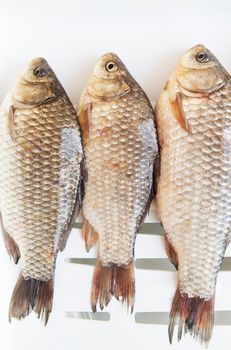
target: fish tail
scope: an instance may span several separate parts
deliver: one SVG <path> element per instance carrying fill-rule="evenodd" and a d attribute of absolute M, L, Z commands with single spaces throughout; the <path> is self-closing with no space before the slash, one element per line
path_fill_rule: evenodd
<path fill-rule="evenodd" d="M 24 318 L 29 315 L 29 314 L 33 309 L 39 318 L 43 321 L 45 326 L 47 324 L 52 307 L 53 295 L 53 279 L 46 281 L 42 281 L 31 278 L 25 280 L 21 272 L 13 292 L 10 304 L 9 311 L 9 321 L 11 322 L 12 318 L 15 318 L 19 320 Z"/>
<path fill-rule="evenodd" d="M 92 247 L 95 246 L 98 240 L 98 235 L 97 233 L 84 216 L 83 218 L 82 235 L 82 237 L 85 242 L 85 247 L 87 252 L 89 252 Z"/>
<path fill-rule="evenodd" d="M 101 310 L 108 304 L 111 299 L 113 295 L 119 300 L 126 302 L 128 309 L 130 308 L 132 313 L 134 305 L 135 288 L 134 271 L 134 262 L 130 263 L 129 265 L 125 267 L 114 265 L 107 267 L 103 267 L 98 258 L 96 265 L 93 278 L 91 294 L 91 304 L 93 312 L 96 312 L 98 302 Z"/>
<path fill-rule="evenodd" d="M 208 300 L 203 299 L 205 298 L 195 297 L 189 298 L 187 294 L 181 294 L 178 287 L 177 288 L 172 305 L 170 316 L 169 329 L 168 327 L 169 340 L 172 345 L 173 334 L 177 318 L 179 319 L 178 332 L 178 341 L 180 341 L 183 332 L 188 333 L 195 339 L 203 345 L 207 347 L 211 339 L 214 321 L 214 297 Z"/>

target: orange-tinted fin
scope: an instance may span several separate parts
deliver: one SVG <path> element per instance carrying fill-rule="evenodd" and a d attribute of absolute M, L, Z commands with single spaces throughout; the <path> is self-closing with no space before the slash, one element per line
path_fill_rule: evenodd
<path fill-rule="evenodd" d="M 96 312 L 98 302 L 101 310 L 108 304 L 111 299 L 113 295 L 119 300 L 126 303 L 128 308 L 130 308 L 133 312 L 134 303 L 135 289 L 134 268 L 134 264 L 132 261 L 128 266 L 124 267 L 114 265 L 107 267 L 103 267 L 99 259 L 98 258 L 96 265 L 93 278 L 91 293 L 91 304 L 93 312 Z"/>
<path fill-rule="evenodd" d="M 13 258 L 15 264 L 17 264 L 20 257 L 21 256 L 18 245 L 17 245 L 13 239 L 8 233 L 5 229 L 3 223 L 1 213 L 0 215 L 0 224 L 3 236 L 4 242 L 8 255 L 12 258 Z"/>
<path fill-rule="evenodd" d="M 89 103 L 87 104 L 81 108 L 78 114 L 78 118 L 81 130 L 83 141 L 84 144 L 88 142 L 89 141 L 90 129 L 90 116 L 92 108 L 92 107 L 91 103 Z"/>
<path fill-rule="evenodd" d="M 178 271 L 178 257 L 176 252 L 169 240 L 167 236 L 167 234 L 164 235 L 165 242 L 165 246 L 168 257 L 171 262 L 175 267 Z"/>
<path fill-rule="evenodd" d="M 182 104 L 182 98 L 180 93 L 178 92 L 177 92 L 174 98 L 175 99 L 171 101 L 171 105 L 173 113 L 176 119 L 180 125 L 182 129 L 183 129 L 189 134 L 191 134 L 190 126 L 189 125 L 186 119 L 186 118 Z"/>
<path fill-rule="evenodd" d="M 89 252 L 92 247 L 95 246 L 98 240 L 98 235 L 94 228 L 93 228 L 84 216 L 83 217 L 82 233 L 82 237 L 85 242 L 85 247 L 87 252 Z"/>
<path fill-rule="evenodd" d="M 15 264 L 17 264 L 19 260 L 21 255 L 19 250 L 18 246 L 13 239 L 8 233 L 4 232 L 3 234 L 5 246 L 9 256 L 12 258 L 13 258 Z"/>
<path fill-rule="evenodd" d="M 11 105 L 9 109 L 8 116 L 8 131 L 10 136 L 12 140 L 13 141 L 15 142 L 16 141 L 15 136 L 15 132 L 14 115 L 14 109 L 12 105 Z"/>
<path fill-rule="evenodd" d="M 43 321 L 45 326 L 47 324 L 52 307 L 53 295 L 53 279 L 46 281 L 42 281 L 30 278 L 25 280 L 22 274 L 20 274 L 12 295 L 9 310 L 9 319 L 10 323 L 13 318 L 20 320 L 28 316 L 31 311 L 34 310 L 39 318 Z"/>
<path fill-rule="evenodd" d="M 177 288 L 172 305 L 170 314 L 169 333 L 169 340 L 172 345 L 173 336 L 176 320 L 179 319 L 178 332 L 178 341 L 180 341 L 183 331 L 184 334 L 189 333 L 194 339 L 198 341 L 203 345 L 208 346 L 212 335 L 213 326 L 214 322 L 214 297 L 207 301 L 203 298 L 195 297 L 189 298 L 187 294 L 181 294 L 178 287 Z"/>

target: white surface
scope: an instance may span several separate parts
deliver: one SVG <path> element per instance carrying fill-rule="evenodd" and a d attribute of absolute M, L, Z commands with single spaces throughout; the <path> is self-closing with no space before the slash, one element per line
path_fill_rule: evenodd
<path fill-rule="evenodd" d="M 156 100 L 168 76 L 182 53 L 191 46 L 201 42 L 213 51 L 227 69 L 231 71 L 231 49 L 229 44 L 231 35 L 231 2 L 223 0 L 217 1 L 185 0 L 175 1 L 119 0 L 109 1 L 43 0 L 37 1 L 27 0 L 0 0 L 1 59 L 0 70 L 0 99 L 4 96 L 28 60 L 36 56 L 44 56 L 54 69 L 72 100 L 75 104 L 94 64 L 100 55 L 108 51 L 114 51 L 122 58 L 132 74 L 142 86 L 152 100 Z M 6 350 L 47 350 L 53 348 L 57 350 L 68 349 L 100 350 L 150 349 L 202 349 L 188 336 L 179 344 L 175 343 L 171 348 L 168 343 L 166 325 L 141 325 L 135 323 L 134 316 L 127 315 L 126 310 L 117 302 L 113 300 L 105 311 L 111 312 L 111 320 L 106 322 L 79 320 L 65 317 L 65 311 L 90 311 L 89 294 L 93 267 L 64 263 L 64 257 L 87 257 L 78 232 L 74 230 L 66 250 L 58 258 L 53 312 L 46 328 L 32 315 L 22 322 L 15 321 L 11 324 L 7 323 L 8 306 L 10 298 L 19 270 L 8 258 L 1 241 L 0 267 L 0 348 Z M 176 273 L 169 272 L 136 270 L 137 291 L 135 312 L 142 311 L 168 311 L 176 284 Z M 165 257 L 161 237 L 138 235 L 136 251 L 138 257 Z M 231 272 L 221 272 L 218 281 L 216 310 L 231 309 Z M 215 326 L 210 350 L 226 350 L 230 348 L 231 334 L 231 326 Z M 149 217 L 148 221 L 155 220 Z"/>

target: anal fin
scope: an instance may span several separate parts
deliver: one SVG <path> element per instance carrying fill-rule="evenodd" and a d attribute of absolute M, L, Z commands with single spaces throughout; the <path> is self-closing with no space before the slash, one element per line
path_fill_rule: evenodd
<path fill-rule="evenodd" d="M 5 232 L 3 235 L 4 239 L 5 246 L 9 256 L 12 258 L 13 258 L 15 264 L 17 264 L 19 260 L 21 255 L 17 244 L 15 243 L 13 239 L 9 234 Z"/>
<path fill-rule="evenodd" d="M 165 246 L 168 257 L 171 262 L 175 267 L 178 271 L 178 257 L 176 252 L 174 248 L 170 242 L 168 238 L 167 234 L 164 235 L 165 242 Z"/>
<path fill-rule="evenodd" d="M 87 252 L 89 252 L 92 247 L 95 246 L 98 240 L 98 234 L 96 231 L 84 216 L 83 217 L 82 235 L 84 242 L 85 240 L 85 247 Z"/>
<path fill-rule="evenodd" d="M 18 245 L 17 245 L 13 239 L 9 234 L 4 227 L 2 217 L 0 213 L 0 224 L 3 236 L 4 242 L 8 254 L 14 261 L 16 265 L 21 256 Z"/>

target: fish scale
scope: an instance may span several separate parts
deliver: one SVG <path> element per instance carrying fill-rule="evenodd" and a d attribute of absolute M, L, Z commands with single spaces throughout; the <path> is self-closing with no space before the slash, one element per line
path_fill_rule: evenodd
<path fill-rule="evenodd" d="M 177 318 L 179 317 L 178 340 L 180 340 L 183 332 L 191 335 L 205 345 L 208 345 L 212 335 L 214 312 L 215 290 L 217 277 L 226 248 L 230 241 L 231 221 L 231 111 L 231 79 L 229 74 L 210 51 L 202 45 L 197 45 L 186 52 L 179 62 L 169 79 L 157 103 L 156 112 L 157 128 L 160 146 L 160 175 L 158 180 L 157 199 L 157 210 L 164 229 L 167 254 L 172 262 L 179 271 L 179 279 L 178 284 L 171 308 L 169 326 L 169 340 L 172 341 Z"/>
<path fill-rule="evenodd" d="M 131 97 L 122 98 L 117 102 L 107 103 L 107 109 L 102 104 L 102 110 L 98 104 L 97 109 L 93 109 L 91 115 L 91 139 L 97 138 L 103 128 L 112 128 L 110 137 L 105 136 L 103 142 L 97 146 L 97 153 L 93 144 L 91 147 L 91 142 L 85 148 L 88 172 L 88 178 L 97 178 L 97 190 L 97 198 L 95 191 L 95 181 L 87 182 L 86 191 L 86 195 L 84 201 L 84 213 L 86 217 L 96 230 L 103 237 L 100 246 L 100 254 L 102 261 L 105 266 L 109 264 L 114 263 L 121 265 L 127 265 L 131 261 L 133 254 L 134 237 L 137 227 L 137 221 L 132 217 L 138 217 L 142 215 L 148 196 L 150 192 L 151 179 L 145 183 L 145 172 L 141 172 L 147 167 L 146 160 L 150 158 L 152 161 L 152 147 L 154 143 L 150 141 L 150 149 L 145 148 L 136 126 L 131 126 L 137 124 L 137 117 L 127 109 L 127 105 L 131 105 L 134 97 L 131 93 Z M 123 164 L 125 176 L 120 174 L 115 170 L 111 168 L 111 164 Z M 152 113 L 150 107 L 146 107 L 146 112 L 142 107 L 139 112 L 141 116 L 146 115 L 148 120 Z M 96 222 L 95 215 L 90 209 L 96 206 L 99 214 Z M 134 182 L 128 181 L 130 174 L 129 169 L 134 172 Z M 146 173 L 151 173 L 152 162 L 150 161 L 150 168 L 146 169 Z M 126 112 L 130 116 L 129 121 L 124 120 Z M 130 148 L 127 153 L 127 143 L 132 145 L 133 149 Z M 101 111 L 103 111 L 103 123 L 100 122 L 102 117 Z M 100 174 L 94 171 L 100 169 Z M 125 244 L 120 243 L 122 238 Z M 152 135 L 147 134 L 147 139 Z M 112 108 L 114 117 L 112 120 Z M 130 142 L 127 142 L 128 134 Z M 142 170 L 142 158 L 144 165 Z M 134 169 L 138 169 L 136 174 Z M 121 177 L 119 182 L 117 177 Z M 152 132 L 151 127 L 150 123 L 150 132 Z M 101 166 L 104 162 L 105 167 Z M 91 163 L 93 167 L 88 166 Z M 129 204 L 130 201 L 133 205 Z"/>
<path fill-rule="evenodd" d="M 93 311 L 95 311 L 98 301 L 101 309 L 107 305 L 113 295 L 118 299 L 125 301 L 132 310 L 134 302 L 134 269 L 133 265 L 135 238 L 149 205 L 153 180 L 153 166 L 157 151 L 157 145 L 153 111 L 149 101 L 141 88 L 131 76 L 122 62 L 114 53 L 103 55 L 96 65 L 80 99 L 79 114 L 80 125 L 82 130 L 85 155 L 86 176 L 85 183 L 85 196 L 83 202 L 83 236 L 88 250 L 98 241 L 98 257 L 92 283 L 91 302 Z"/>
<path fill-rule="evenodd" d="M 183 107 L 193 134 L 189 137 L 174 119 L 164 120 L 164 115 L 158 119 L 158 123 L 167 124 L 169 129 L 164 131 L 169 139 L 169 145 L 179 156 L 175 159 L 171 158 L 171 154 L 167 148 L 163 149 L 161 159 L 163 172 L 160 181 L 161 192 L 158 196 L 160 217 L 164 224 L 164 228 L 173 245 L 177 249 L 179 261 L 186 256 L 180 270 L 180 290 L 191 297 L 198 296 L 207 300 L 213 296 L 215 289 L 216 275 L 223 257 L 227 239 L 230 233 L 231 218 L 227 214 L 231 208 L 231 152 L 224 153 L 224 149 L 230 147 L 231 138 L 225 138 L 225 132 L 231 125 L 231 114 L 225 103 L 220 105 L 225 95 L 227 100 L 231 98 L 231 83 L 227 83 L 226 87 L 210 95 L 209 99 L 199 105 L 196 98 L 183 98 Z M 209 108 L 212 103 L 216 113 L 216 118 L 214 121 L 214 111 Z M 204 237 L 206 237 L 205 245 L 200 245 Z M 196 251 L 195 257 L 190 251 Z M 169 185 L 173 189 L 169 193 Z"/>
<path fill-rule="evenodd" d="M 53 275 L 57 248 L 63 233 L 67 227 L 73 208 L 77 189 L 77 184 L 80 170 L 81 152 L 80 137 L 75 113 L 73 108 L 64 96 L 51 104 L 42 105 L 34 108 L 24 108 L 16 109 L 14 118 L 15 126 L 16 144 L 5 132 L 6 115 L 0 119 L 0 139 L 5 141 L 0 141 L 0 184 L 1 210 L 5 229 L 19 246 L 22 259 L 22 273 L 25 278 L 32 278 L 45 281 L 49 280 Z M 64 129 L 75 130 L 76 144 L 72 143 L 67 137 L 62 138 Z M 61 170 L 65 162 L 66 173 Z M 44 130 L 41 138 L 39 130 Z M 43 162 L 49 158 L 49 162 Z M 62 206 L 59 205 L 62 199 Z M 53 113 L 49 114 L 51 109 Z"/>

